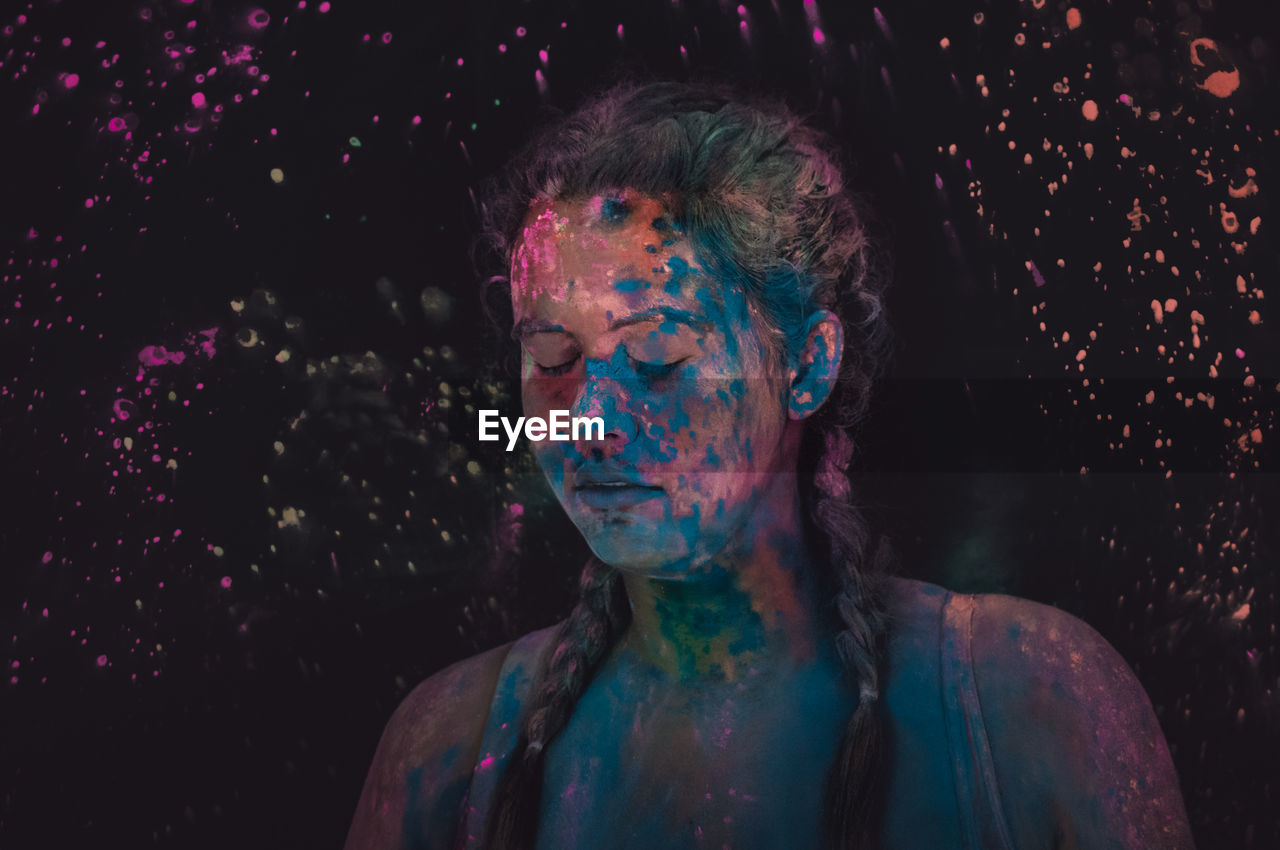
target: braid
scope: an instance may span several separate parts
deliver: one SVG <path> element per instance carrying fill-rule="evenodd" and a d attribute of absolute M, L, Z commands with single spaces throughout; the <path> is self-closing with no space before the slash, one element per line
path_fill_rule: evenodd
<path fill-rule="evenodd" d="M 837 650 L 847 669 L 856 677 L 859 693 L 858 705 L 847 724 L 827 786 L 826 832 L 831 850 L 848 847 L 873 848 L 879 845 L 879 822 L 883 806 L 881 777 L 885 759 L 883 722 L 879 710 L 880 685 L 879 670 L 888 621 L 878 585 L 893 552 L 882 535 L 868 565 L 864 563 L 870 537 L 868 526 L 855 504 L 847 470 L 855 446 L 847 431 L 838 425 L 829 425 L 823 434 L 825 447 L 813 479 L 817 497 L 813 513 L 816 526 L 827 538 L 831 568 L 839 588 L 834 605 L 844 627 L 836 639 Z"/>
<path fill-rule="evenodd" d="M 553 651 L 542 663 L 531 690 L 530 701 L 513 751 L 496 789 L 484 846 L 493 850 L 524 850 L 534 845 L 541 799 L 544 760 L 547 746 L 564 727 L 597 666 L 626 627 L 630 616 L 619 572 L 592 557 L 581 574 L 579 599 L 568 618 L 560 625 L 552 641 Z"/>

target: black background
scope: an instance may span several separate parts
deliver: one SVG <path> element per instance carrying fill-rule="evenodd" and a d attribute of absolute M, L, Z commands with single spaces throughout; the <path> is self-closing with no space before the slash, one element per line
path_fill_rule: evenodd
<path fill-rule="evenodd" d="M 521 453 L 476 442 L 474 407 L 519 407 L 484 319 L 467 247 L 477 227 L 474 190 L 548 113 L 619 76 L 712 73 L 778 94 L 847 144 L 855 184 L 871 199 L 896 280 L 890 298 L 900 350 L 863 434 L 859 473 L 868 510 L 898 541 L 905 574 L 969 591 L 1005 591 L 1058 605 L 1090 622 L 1122 652 L 1148 690 L 1174 754 L 1199 847 L 1278 847 L 1275 569 L 1277 346 L 1267 305 L 1278 266 L 1270 197 L 1279 141 L 1276 12 L 1265 2 L 1088 2 L 1019 2 L 884 3 L 757 2 L 354 3 L 66 2 L 8 6 L 0 39 L 4 160 L 0 221 L 0 633 L 5 643 L 0 701 L 0 846 L 340 847 L 382 724 L 412 686 L 448 663 L 563 617 L 585 549 Z M 1157 324 L 1151 303 L 1178 302 Z"/>

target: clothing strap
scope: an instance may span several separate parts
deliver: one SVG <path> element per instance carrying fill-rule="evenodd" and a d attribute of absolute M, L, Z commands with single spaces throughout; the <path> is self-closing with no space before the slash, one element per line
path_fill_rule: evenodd
<path fill-rule="evenodd" d="M 458 824 L 454 847 L 476 850 L 481 844 L 489 810 L 501 775 L 518 737 L 520 705 L 527 692 L 540 654 L 555 629 L 550 628 L 528 634 L 516 641 L 507 654 L 502 665 L 470 785 Z"/>
<path fill-rule="evenodd" d="M 976 602 L 972 595 L 948 593 L 942 611 L 940 655 L 943 705 L 965 850 L 1014 850 L 1001 803 L 997 780 L 975 681 L 972 659 L 972 621 Z"/>

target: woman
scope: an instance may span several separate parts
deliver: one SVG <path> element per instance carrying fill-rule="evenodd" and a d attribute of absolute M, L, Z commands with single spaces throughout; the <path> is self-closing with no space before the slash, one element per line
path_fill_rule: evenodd
<path fill-rule="evenodd" d="M 1003 596 L 961 596 L 918 582 L 881 578 L 890 548 L 875 542 L 855 504 L 846 472 L 854 447 L 848 430 L 865 412 L 873 379 L 883 366 L 886 326 L 862 217 L 847 191 L 830 141 L 782 108 L 706 87 L 663 83 L 614 88 L 540 135 L 513 164 L 487 208 L 494 243 L 508 265 L 514 336 L 521 346 L 524 415 L 548 418 L 551 409 L 604 419 L 604 435 L 530 443 L 551 487 L 595 554 L 582 573 L 580 600 L 566 622 L 448 668 L 417 687 L 394 714 L 380 743 L 349 835 L 347 848 L 440 847 L 532 848 L 803 847 L 969 848 L 1101 847 L 1187 848 L 1191 842 L 1171 760 L 1146 696 L 1119 656 L 1089 627 L 1056 609 Z"/>

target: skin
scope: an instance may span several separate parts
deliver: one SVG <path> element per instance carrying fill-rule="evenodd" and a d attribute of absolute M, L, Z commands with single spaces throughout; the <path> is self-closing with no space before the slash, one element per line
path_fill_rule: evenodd
<path fill-rule="evenodd" d="M 597 556 L 621 571 L 633 617 L 546 754 L 539 847 L 817 846 L 821 837 L 823 785 L 856 697 L 839 661 L 804 533 L 796 468 L 803 423 L 828 398 L 838 372 L 844 332 L 833 313 L 810 315 L 804 351 L 790 358 L 771 347 L 742 292 L 711 277 L 660 199 L 625 191 L 608 197 L 568 198 L 533 204 L 512 257 L 512 299 L 523 360 L 524 415 L 546 417 L 552 408 L 605 418 L 605 439 L 531 444 L 550 486 Z M 991 595 L 979 598 L 974 620 L 975 675 L 1011 832 L 1017 847 L 1191 847 L 1176 780 L 1146 696 L 1112 649 L 1085 624 L 1046 606 Z M 454 666 L 419 686 L 387 725 L 348 839 L 347 848 L 450 846 L 460 793 L 480 754 L 481 736 L 507 647 Z M 889 602 L 894 626 L 882 685 L 891 756 L 885 837 L 887 847 L 961 846 L 937 675 L 936 599 L 901 581 Z M 517 659 L 509 676 L 528 676 L 532 659 Z"/>
<path fill-rule="evenodd" d="M 508 647 L 504 646 L 452 665 L 416 687 L 394 712 L 378 744 L 347 839 L 346 848 L 407 848 L 448 847 L 471 776 L 481 742 L 484 720 Z"/>

